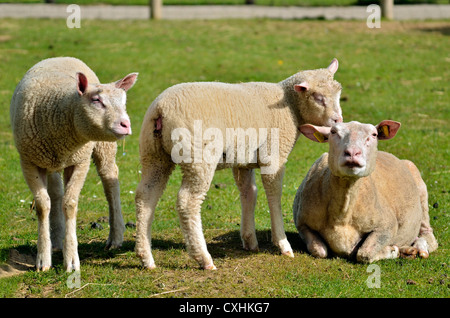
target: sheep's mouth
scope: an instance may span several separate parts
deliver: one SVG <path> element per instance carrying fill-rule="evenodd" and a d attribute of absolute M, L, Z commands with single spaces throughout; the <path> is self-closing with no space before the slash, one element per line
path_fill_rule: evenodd
<path fill-rule="evenodd" d="M 111 129 L 111 131 L 118 140 L 122 139 L 127 136 L 132 134 L 131 129 L 132 128 L 126 127 L 115 127 Z"/>
<path fill-rule="evenodd" d="M 357 162 L 346 162 L 344 165 L 345 167 L 353 169 L 354 168 L 362 168 L 365 166 Z"/>

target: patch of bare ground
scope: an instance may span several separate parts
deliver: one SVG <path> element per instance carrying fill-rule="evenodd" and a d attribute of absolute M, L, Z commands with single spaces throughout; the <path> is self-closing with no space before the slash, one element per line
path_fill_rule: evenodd
<path fill-rule="evenodd" d="M 15 249 L 11 249 L 9 252 L 9 257 L 7 263 L 0 265 L 0 278 L 8 277 L 21 274 L 34 268 L 35 266 L 35 258 L 31 255 L 25 254 L 21 254 Z"/>

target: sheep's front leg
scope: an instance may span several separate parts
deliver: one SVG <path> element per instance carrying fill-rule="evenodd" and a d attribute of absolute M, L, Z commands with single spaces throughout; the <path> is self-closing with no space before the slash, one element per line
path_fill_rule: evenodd
<path fill-rule="evenodd" d="M 193 259 L 197 261 L 202 268 L 212 270 L 216 269 L 211 256 L 208 252 L 205 239 L 203 234 L 201 218 L 201 205 L 205 197 L 208 190 L 214 174 L 215 166 L 204 164 L 194 164 L 192 165 L 182 166 L 183 176 L 181 187 L 178 193 L 177 208 L 179 214 L 181 227 L 189 254 Z"/>
<path fill-rule="evenodd" d="M 365 263 L 369 263 L 377 261 L 377 260 L 398 258 L 400 253 L 398 247 L 394 245 L 388 245 L 390 240 L 393 236 L 392 229 L 387 229 L 382 231 L 374 231 L 369 234 L 366 238 L 361 246 L 358 250 L 356 254 L 356 258 L 358 262 Z"/>
<path fill-rule="evenodd" d="M 62 209 L 62 200 L 64 195 L 64 191 L 63 184 L 61 176 L 59 172 L 48 174 L 48 192 L 50 196 L 51 200 L 50 221 L 50 231 L 52 246 L 52 251 L 61 251 L 63 248 L 63 243 L 65 228 L 64 215 Z"/>
<path fill-rule="evenodd" d="M 47 181 L 46 170 L 38 167 L 32 164 L 21 161 L 21 164 L 24 177 L 29 187 L 33 194 L 35 203 L 38 220 L 38 233 L 37 250 L 36 267 L 37 271 L 45 271 L 50 269 L 51 265 L 51 242 L 50 235 L 49 216 L 51 205 L 51 201 L 47 189 Z"/>
<path fill-rule="evenodd" d="M 255 175 L 254 170 L 233 168 L 233 173 L 236 184 L 240 192 L 240 198 L 242 211 L 240 232 L 244 249 L 254 251 L 258 251 L 258 244 L 256 236 L 254 214 L 257 196 L 257 189 L 255 181 Z"/>
<path fill-rule="evenodd" d="M 284 225 L 281 207 L 282 183 L 283 178 L 284 174 L 284 166 L 279 169 L 278 173 L 272 174 L 261 174 L 263 186 L 264 186 L 268 202 L 270 212 L 271 216 L 271 222 L 272 240 L 274 244 L 280 248 L 282 254 L 290 257 L 294 257 L 292 249 L 286 237 L 284 229 Z"/>
<path fill-rule="evenodd" d="M 89 167 L 89 160 L 81 164 L 69 167 L 64 170 L 64 178 L 66 189 L 63 201 L 63 209 L 65 217 L 65 223 L 66 231 L 63 249 L 64 267 L 68 273 L 73 270 L 78 271 L 80 270 L 80 263 L 77 249 L 76 224 L 76 220 L 78 201 L 80 192 L 85 180 Z"/>
<path fill-rule="evenodd" d="M 123 242 L 123 238 L 125 227 L 121 210 L 120 191 L 119 178 L 118 180 L 119 171 L 115 161 L 115 158 L 117 150 L 117 142 L 98 142 L 94 148 L 93 153 L 93 158 L 98 174 L 102 181 L 104 192 L 108 202 L 109 208 L 109 216 L 110 232 L 106 244 L 107 249 L 120 247 Z"/>
<path fill-rule="evenodd" d="M 298 226 L 299 234 L 301 238 L 306 245 L 308 252 L 315 257 L 322 258 L 326 258 L 328 254 L 326 245 L 322 238 L 316 232 L 311 230 L 307 225 L 303 224 Z"/>

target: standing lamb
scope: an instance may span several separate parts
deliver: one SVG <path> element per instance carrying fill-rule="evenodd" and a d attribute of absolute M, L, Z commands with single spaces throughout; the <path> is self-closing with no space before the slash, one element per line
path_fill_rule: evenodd
<path fill-rule="evenodd" d="M 399 254 L 414 255 L 418 252 L 420 256 L 426 258 L 438 245 L 429 222 L 427 189 L 418 169 L 410 160 L 400 160 L 391 154 L 377 150 L 378 140 L 385 140 L 393 138 L 400 127 L 400 123 L 386 120 L 376 126 L 355 122 L 334 124 L 331 128 L 306 125 L 300 127 L 301 132 L 312 141 L 329 142 L 329 152 L 322 155 L 313 165 L 297 191 L 293 206 L 294 221 L 301 237 L 310 253 L 315 257 L 324 258 L 329 254 L 328 248 L 337 256 L 355 258 L 359 262 L 373 262 L 381 259 L 396 258 Z"/>
<path fill-rule="evenodd" d="M 272 226 L 272 240 L 283 254 L 293 257 L 293 253 L 284 231 L 281 207 L 282 179 L 287 158 L 300 134 L 299 126 L 306 123 L 329 125 L 343 120 L 339 103 L 341 86 L 333 77 L 338 68 L 338 62 L 335 58 L 328 68 L 300 72 L 278 83 L 257 82 L 234 84 L 211 82 L 179 84 L 169 88 L 159 95 L 149 108 L 144 119 L 140 136 L 140 156 L 142 168 L 142 179 L 137 188 L 136 197 L 137 230 L 136 251 L 145 268 L 155 268 L 155 263 L 151 251 L 151 227 L 157 203 L 163 192 L 176 163 L 180 165 L 183 175 L 181 187 L 178 194 L 177 206 L 182 230 L 189 254 L 205 269 L 216 269 L 208 251 L 202 230 L 200 210 L 216 169 L 231 168 L 240 193 L 242 212 L 241 233 L 244 249 L 258 250 L 254 219 L 257 191 L 253 169 L 261 167 L 261 175 L 270 210 Z M 267 156 L 267 149 L 270 144 L 271 157 Z M 237 161 L 234 155 L 238 150 Z"/>
<path fill-rule="evenodd" d="M 89 168 L 91 155 L 103 183 L 104 190 L 109 204 L 110 222 L 110 232 L 106 247 L 119 247 L 123 241 L 124 224 L 121 212 L 118 173 L 118 169 L 115 163 L 117 145 L 115 141 L 131 134 L 130 120 L 126 112 L 126 91 L 134 85 L 138 73 L 133 73 L 114 83 L 101 84 L 93 71 L 84 63 L 76 58 L 66 57 L 45 59 L 33 66 L 25 75 L 16 88 L 12 98 L 10 109 L 11 120 L 16 146 L 20 155 L 20 162 L 25 179 L 34 196 L 38 219 L 37 270 L 47 271 L 51 266 L 51 249 L 63 249 L 64 266 L 67 271 L 80 269 L 77 247 L 76 228 L 76 218 L 78 198 Z M 60 173 L 64 169 L 64 191 Z"/>

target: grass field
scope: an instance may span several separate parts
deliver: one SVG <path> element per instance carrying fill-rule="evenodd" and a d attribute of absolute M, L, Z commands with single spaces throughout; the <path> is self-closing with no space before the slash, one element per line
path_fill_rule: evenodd
<path fill-rule="evenodd" d="M 91 229 L 90 224 L 109 213 L 100 182 L 92 166 L 80 197 L 77 232 L 82 270 L 79 289 L 67 284 L 69 276 L 63 270 L 61 252 L 53 255 L 54 268 L 42 274 L 31 270 L 15 276 L 0 278 L 0 297 L 308 297 L 450 297 L 449 229 L 450 155 L 449 151 L 450 123 L 449 103 L 450 57 L 449 22 L 382 22 L 381 29 L 368 29 L 364 21 L 349 22 L 252 20 L 202 21 L 123 21 L 111 23 L 106 21 L 82 21 L 81 29 L 68 29 L 64 20 L 18 20 L 0 19 L 0 113 L 0 232 L 0 263 L 6 263 L 12 248 L 28 259 L 36 255 L 37 225 L 35 213 L 29 210 L 32 196 L 23 179 L 9 121 L 9 104 L 14 88 L 28 69 L 41 59 L 57 56 L 75 56 L 85 61 L 104 82 L 116 80 L 133 71 L 140 72 L 138 82 L 128 93 L 128 109 L 134 133 L 120 144 L 117 160 L 120 170 L 122 208 L 125 222 L 135 222 L 134 194 L 139 178 L 138 138 L 143 115 L 154 98 L 166 88 L 177 83 L 191 81 L 263 81 L 278 82 L 299 70 L 326 67 L 334 56 L 341 62 L 336 78 L 344 86 L 341 103 L 345 121 L 356 120 L 375 124 L 384 119 L 402 121 L 402 128 L 393 140 L 380 142 L 379 148 L 415 162 L 428 186 L 431 222 L 441 247 L 427 259 L 401 259 L 376 262 L 381 271 L 380 288 L 369 288 L 366 283 L 371 274 L 367 266 L 336 258 L 321 260 L 309 256 L 301 244 L 292 220 L 292 203 L 298 186 L 315 159 L 327 150 L 327 146 L 310 142 L 301 137 L 289 158 L 285 175 L 282 205 L 286 231 L 295 253 L 294 259 L 284 257 L 271 245 L 269 213 L 264 191 L 258 178 L 259 195 L 256 210 L 256 221 L 260 253 L 242 251 L 239 235 L 240 211 L 239 194 L 234 184 L 231 171 L 218 171 L 202 209 L 204 233 L 218 271 L 202 271 L 187 255 L 179 227 L 175 205 L 180 179 L 180 169 L 175 170 L 157 209 L 153 229 L 153 252 L 158 268 L 152 271 L 142 269 L 134 251 L 134 227 L 127 228 L 123 247 L 114 251 L 104 251 L 104 244 L 109 230 L 107 222 L 100 222 L 104 229 Z M 225 184 L 217 188 L 213 184 Z"/>

